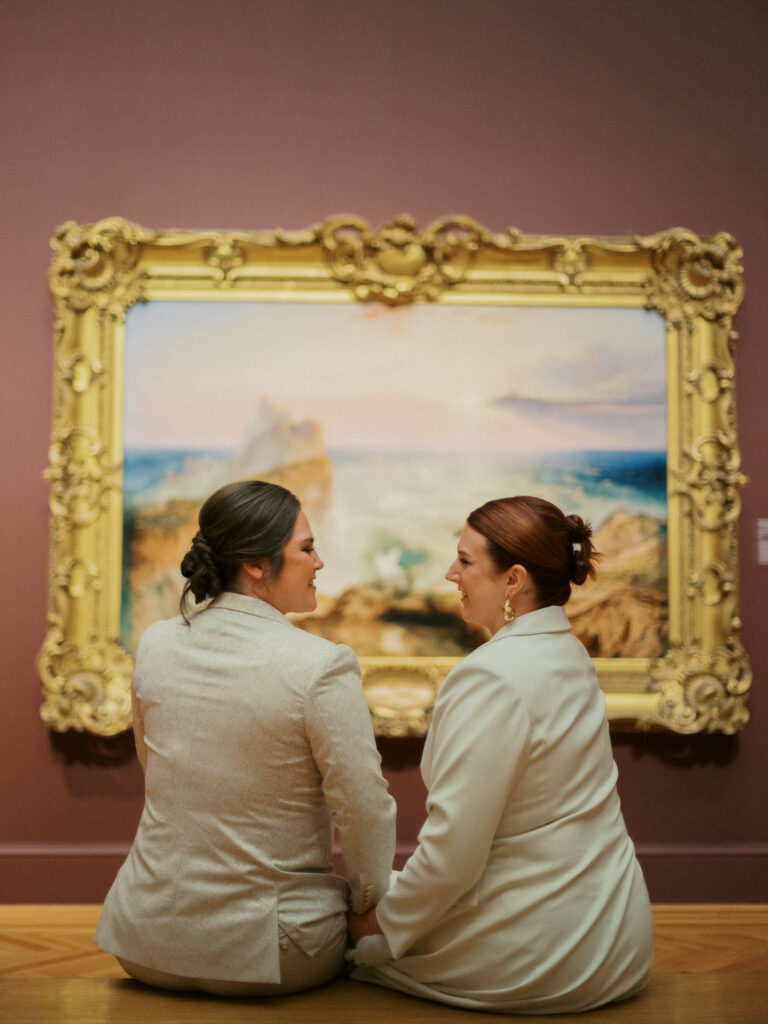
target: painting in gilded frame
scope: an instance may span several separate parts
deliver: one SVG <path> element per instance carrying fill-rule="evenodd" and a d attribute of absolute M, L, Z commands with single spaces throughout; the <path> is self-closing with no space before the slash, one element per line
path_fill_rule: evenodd
<path fill-rule="evenodd" d="M 443 579 L 467 512 L 486 499 L 514 493 L 536 493 L 592 521 L 602 558 L 599 579 L 576 591 L 567 609 L 575 630 L 594 657 L 615 725 L 732 731 L 744 724 L 750 671 L 737 637 L 735 523 L 741 479 L 734 427 L 731 319 L 741 298 L 740 253 L 729 235 L 706 240 L 680 230 L 645 239 L 545 239 L 491 234 L 466 217 L 439 222 L 422 233 L 404 216 L 377 233 L 362 221 L 341 217 L 304 232 L 242 234 L 150 232 L 116 219 L 92 226 L 65 225 L 56 236 L 52 282 L 59 309 L 51 480 L 53 493 L 51 627 L 39 662 L 48 693 L 43 715 L 52 727 L 114 732 L 126 727 L 128 678 L 137 640 L 149 622 L 176 614 L 182 581 L 177 567 L 196 528 L 196 512 L 205 496 L 230 479 L 256 477 L 282 483 L 300 495 L 327 566 L 319 573 L 319 611 L 296 619 L 296 625 L 352 646 L 362 659 L 366 692 L 379 733 L 423 733 L 440 680 L 456 659 L 484 640 L 461 620 L 456 590 Z M 54 572 L 57 543 L 92 554 Z M 76 637 L 77 608 L 86 609 L 91 641 Z"/>

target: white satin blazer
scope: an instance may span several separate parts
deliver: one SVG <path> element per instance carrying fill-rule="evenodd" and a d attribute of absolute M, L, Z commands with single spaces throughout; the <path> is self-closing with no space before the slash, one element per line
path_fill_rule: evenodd
<path fill-rule="evenodd" d="M 376 909 L 387 943 L 365 938 L 357 949 L 354 976 L 467 1008 L 528 1013 L 577 1012 L 630 995 L 646 982 L 652 965 L 653 943 L 649 897 L 621 812 L 603 696 L 591 660 L 574 634 L 562 607 L 550 606 L 531 612 L 504 627 L 451 671 L 438 695 L 422 761 L 422 774 L 428 790 L 427 815 L 416 849 Z"/>
<path fill-rule="evenodd" d="M 137 753 L 145 770 L 145 805 L 133 846 L 106 899 L 96 934 L 97 944 L 117 956 L 160 971 L 194 977 L 252 982 L 278 982 L 281 931 L 311 955 L 344 931 L 346 909 L 364 910 L 379 899 L 388 886 L 395 845 L 395 806 L 382 775 L 357 660 L 351 650 L 300 630 L 271 605 L 255 598 L 228 592 L 194 615 L 188 627 L 180 617 L 149 626 L 139 646 L 132 686 Z M 333 874 L 330 861 L 333 825 L 339 831 L 349 882 Z"/>

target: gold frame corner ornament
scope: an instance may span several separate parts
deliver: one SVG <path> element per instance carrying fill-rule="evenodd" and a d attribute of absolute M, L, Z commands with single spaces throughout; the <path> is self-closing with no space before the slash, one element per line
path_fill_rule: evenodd
<path fill-rule="evenodd" d="M 669 649 L 660 659 L 598 659 L 597 667 L 612 723 L 619 728 L 734 733 L 746 724 L 751 671 L 739 638 L 737 528 L 742 484 L 734 407 L 734 318 L 743 296 L 742 251 L 728 233 L 700 236 L 682 227 L 644 237 L 525 236 L 515 228 L 496 235 L 465 215 L 441 219 L 422 230 L 404 213 L 377 231 L 361 218 L 341 215 L 302 231 L 151 231 L 118 217 L 83 226 L 69 221 L 54 233 L 50 286 L 55 309 L 52 436 L 46 477 L 50 487 L 50 551 L 48 629 L 37 663 L 44 690 L 43 720 L 54 731 L 80 730 L 106 736 L 129 729 L 131 657 L 120 645 L 124 366 L 125 315 L 133 303 L 169 299 L 381 302 L 393 307 L 422 302 L 638 307 L 658 312 L 667 322 Z M 362 658 L 363 683 L 377 733 L 391 736 L 424 735 L 441 680 L 455 661 L 447 658 Z"/>

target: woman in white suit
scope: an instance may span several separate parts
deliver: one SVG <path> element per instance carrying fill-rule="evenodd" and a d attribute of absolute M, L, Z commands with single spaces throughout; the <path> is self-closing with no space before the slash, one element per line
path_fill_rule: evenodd
<path fill-rule="evenodd" d="M 199 514 L 200 529 L 181 565 L 187 579 L 179 618 L 150 625 L 139 644 L 132 687 L 136 749 L 145 773 L 145 804 L 135 841 L 106 899 L 95 939 L 137 979 L 160 987 L 238 996 L 282 994 L 322 984 L 343 970 L 347 910 L 363 911 L 377 902 L 388 885 L 395 843 L 395 808 L 383 777 L 354 652 L 293 627 L 285 613 L 310 611 L 316 607 L 315 574 L 324 566 L 315 549 L 310 526 L 295 496 L 280 486 L 248 480 L 223 487 L 206 501 Z M 349 881 L 333 874 L 330 861 L 333 824 L 339 830 Z M 185 603 L 190 592 L 198 602 L 213 599 L 188 617 Z"/>
<path fill-rule="evenodd" d="M 647 890 L 621 815 L 603 695 L 587 652 L 571 631 L 564 609 L 571 587 L 595 572 L 590 526 L 539 498 L 517 497 L 488 502 L 469 516 L 447 577 L 459 587 L 464 620 L 485 627 L 492 637 L 450 672 L 439 693 L 422 760 L 422 773 L 428 789 L 427 816 L 416 850 L 377 907 L 360 916 L 350 914 L 350 931 L 356 943 L 353 977 L 461 1007 L 500 1012 L 543 1014 L 583 1011 L 636 993 L 648 980 L 653 954 L 652 924 Z"/>

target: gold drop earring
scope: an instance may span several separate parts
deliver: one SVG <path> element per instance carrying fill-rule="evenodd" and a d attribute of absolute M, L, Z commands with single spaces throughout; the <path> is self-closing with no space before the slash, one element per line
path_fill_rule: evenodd
<path fill-rule="evenodd" d="M 511 622 L 516 618 L 516 614 L 512 607 L 510 603 L 508 595 L 502 608 L 504 620 L 508 623 Z"/>

